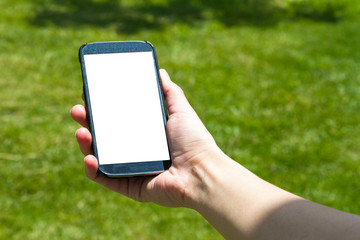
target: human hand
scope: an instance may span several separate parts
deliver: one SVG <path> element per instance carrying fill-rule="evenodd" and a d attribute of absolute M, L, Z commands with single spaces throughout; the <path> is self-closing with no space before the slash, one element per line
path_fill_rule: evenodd
<path fill-rule="evenodd" d="M 85 107 L 81 105 L 74 106 L 71 110 L 71 115 L 74 120 L 80 123 L 84 127 L 76 130 L 76 137 L 82 152 L 86 156 L 84 160 L 86 174 L 88 178 L 113 190 L 141 202 L 154 202 L 161 205 L 176 207 L 182 206 L 191 207 L 197 199 L 198 188 L 201 187 L 202 180 L 197 171 L 198 165 L 211 154 L 216 154 L 220 151 L 212 137 L 188 102 L 181 88 L 172 82 L 166 71 L 162 69 L 160 72 L 165 97 L 169 113 L 169 118 L 166 126 L 166 130 L 172 159 L 172 166 L 166 171 L 156 176 L 112 179 L 104 177 L 98 173 L 98 163 L 96 159 L 92 154 L 91 143 L 91 134 L 87 128 L 86 113 Z"/>
<path fill-rule="evenodd" d="M 359 216 L 338 211 L 303 199 L 279 188 L 261 179 L 239 164 L 227 157 L 219 148 L 186 99 L 181 89 L 171 81 L 165 70 L 160 70 L 164 93 L 169 112 L 169 117 L 166 127 L 172 161 L 171 167 L 166 171 L 156 176 L 112 179 L 98 174 L 98 163 L 91 150 L 91 135 L 87 128 L 86 113 L 84 106 L 78 105 L 74 106 L 71 111 L 72 118 L 85 127 L 76 130 L 76 136 L 81 150 L 85 155 L 85 165 L 86 175 L 91 179 L 111 189 L 136 200 L 144 202 L 153 202 L 161 205 L 175 207 L 189 207 L 194 209 L 204 216 L 226 239 L 298 239 L 306 237 L 313 239 L 357 239 L 360 233 L 359 228 L 360 220 Z"/>

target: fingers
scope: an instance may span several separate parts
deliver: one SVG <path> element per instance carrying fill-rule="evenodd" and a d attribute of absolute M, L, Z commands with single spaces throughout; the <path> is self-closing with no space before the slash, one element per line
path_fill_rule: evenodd
<path fill-rule="evenodd" d="M 85 167 L 85 172 L 87 177 L 92 180 L 95 180 L 98 175 L 98 163 L 95 157 L 96 156 L 91 155 L 87 155 L 84 159 Z"/>
<path fill-rule="evenodd" d="M 172 82 L 168 74 L 165 69 L 160 69 L 160 75 L 161 77 L 164 94 L 169 112 L 170 115 L 177 112 L 192 111 L 193 111 L 184 94 L 182 90 L 179 86 Z"/>
<path fill-rule="evenodd" d="M 76 105 L 71 109 L 70 113 L 73 119 L 79 123 L 84 127 L 88 128 L 88 124 L 86 114 L 86 110 L 84 106 L 79 104 L 77 105 Z"/>
<path fill-rule="evenodd" d="M 86 176 L 90 179 L 104 186 L 113 190 L 124 194 L 127 188 L 127 186 L 123 184 L 120 182 L 125 180 L 121 179 L 115 179 L 107 178 L 101 175 L 98 171 L 98 162 L 94 155 L 87 155 L 84 159 Z"/>
<path fill-rule="evenodd" d="M 91 134 L 88 129 L 84 128 L 81 128 L 76 131 L 75 135 L 79 144 L 79 146 L 81 150 L 84 155 L 92 154 L 92 150 L 91 146 L 92 142 L 92 138 Z"/>
<path fill-rule="evenodd" d="M 96 158 L 92 155 L 87 155 L 84 159 L 86 176 L 90 179 L 112 190 L 138 201 L 145 201 L 141 193 L 148 183 L 152 178 L 141 177 L 127 178 L 121 178 L 113 179 L 105 177 L 98 172 L 98 163 Z"/>

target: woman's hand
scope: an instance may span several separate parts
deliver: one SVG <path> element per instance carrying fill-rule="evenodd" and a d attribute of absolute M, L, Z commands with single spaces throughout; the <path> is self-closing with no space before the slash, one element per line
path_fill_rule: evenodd
<path fill-rule="evenodd" d="M 71 110 L 71 115 L 74 120 L 80 123 L 84 127 L 76 130 L 76 137 L 82 152 L 86 156 L 84 160 L 85 164 L 86 175 L 94 181 L 122 194 L 141 202 L 154 202 L 160 205 L 178 207 L 180 206 L 191 207 L 198 198 L 199 191 L 197 190 L 202 184 L 202 179 L 197 170 L 200 163 L 203 159 L 207 159 L 208 155 L 221 153 L 212 137 L 188 102 L 183 92 L 180 87 L 173 83 L 165 70 L 160 70 L 164 93 L 169 113 L 169 118 L 166 126 L 166 130 L 172 159 L 172 165 L 170 169 L 156 176 L 112 179 L 104 177 L 98 173 L 98 163 L 96 159 L 92 154 L 91 144 L 92 140 L 87 124 L 85 107 L 81 105 L 74 106 Z"/>
<path fill-rule="evenodd" d="M 77 130 L 76 136 L 82 151 L 85 155 L 85 166 L 87 177 L 113 190 L 139 201 L 150 201 L 161 205 L 176 207 L 181 206 L 193 208 L 201 214 L 227 239 L 358 239 L 360 235 L 360 217 L 333 209 L 308 201 L 283 190 L 259 178 L 221 152 L 208 132 L 187 101 L 181 89 L 171 81 L 165 70 L 161 70 L 161 78 L 170 116 L 166 128 L 172 159 L 172 165 L 169 170 L 164 172 L 157 176 L 114 179 L 107 178 L 98 174 L 98 164 L 91 150 L 91 135 L 87 128 L 85 108 L 80 105 L 74 106 L 71 111 L 72 117 L 84 127 Z"/>

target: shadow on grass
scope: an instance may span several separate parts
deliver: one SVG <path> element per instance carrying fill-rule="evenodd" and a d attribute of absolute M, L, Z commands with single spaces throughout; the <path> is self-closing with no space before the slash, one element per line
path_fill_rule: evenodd
<path fill-rule="evenodd" d="M 274 25 L 283 20 L 292 20 L 300 18 L 305 18 L 317 21 L 335 22 L 339 20 L 341 12 L 344 8 L 343 4 L 325 3 L 320 6 L 316 6 L 307 1 L 290 2 L 287 6 L 282 6 L 273 0 L 224 0 L 220 1 L 216 0 L 170 0 L 165 3 L 150 1 L 140 0 L 130 6 L 123 4 L 121 0 L 117 1 L 107 0 L 49 0 L 45 2 L 37 0 L 37 4 L 34 17 L 29 20 L 31 24 L 38 26 L 56 25 L 61 27 L 76 26 L 95 26 L 99 27 L 114 26 L 119 32 L 126 33 L 133 33 L 145 29 L 160 29 L 166 26 L 176 23 L 184 23 L 190 25 L 202 20 L 211 19 L 215 19 L 227 26 L 240 25 L 250 25 L 260 27 L 265 27 Z"/>

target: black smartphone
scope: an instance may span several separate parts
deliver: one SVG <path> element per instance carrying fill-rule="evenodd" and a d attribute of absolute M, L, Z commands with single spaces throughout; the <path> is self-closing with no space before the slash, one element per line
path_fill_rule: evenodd
<path fill-rule="evenodd" d="M 81 66 L 83 82 L 83 89 L 90 131 L 92 135 L 92 144 L 93 152 L 99 163 L 99 171 L 107 177 L 125 177 L 158 174 L 168 169 L 171 164 L 170 154 L 165 130 L 167 119 L 167 111 L 164 99 L 161 81 L 159 75 L 157 59 L 154 48 L 149 42 L 139 41 L 124 41 L 120 42 L 98 42 L 85 44 L 79 48 L 79 58 Z"/>

